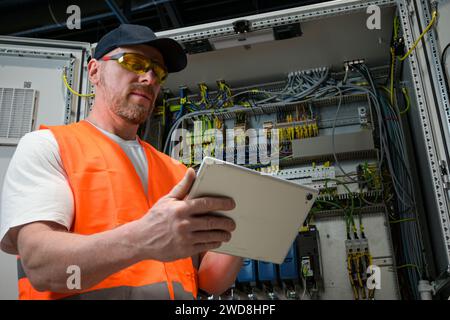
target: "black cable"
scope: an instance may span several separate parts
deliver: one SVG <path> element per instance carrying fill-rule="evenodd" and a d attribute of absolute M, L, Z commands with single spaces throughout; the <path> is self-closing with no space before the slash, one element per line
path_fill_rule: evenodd
<path fill-rule="evenodd" d="M 450 45 L 450 43 L 448 43 L 444 49 L 441 58 L 441 65 L 444 70 L 443 69 L 444 78 L 447 88 L 448 91 L 450 91 L 450 89 L 448 77 L 445 64 L 446 64 L 447 50 L 449 49 Z"/>
<path fill-rule="evenodd" d="M 450 47 L 450 43 L 448 43 L 444 49 L 442 54 L 441 61 L 444 65 L 446 61 L 446 52 L 449 48 Z"/>

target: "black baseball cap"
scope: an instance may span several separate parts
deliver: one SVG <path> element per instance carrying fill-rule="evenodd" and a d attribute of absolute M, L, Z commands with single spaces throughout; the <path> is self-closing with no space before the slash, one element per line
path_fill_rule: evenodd
<path fill-rule="evenodd" d="M 97 44 L 93 57 L 98 60 L 114 49 L 122 46 L 143 44 L 151 46 L 159 50 L 163 56 L 165 64 L 169 73 L 183 70 L 187 64 L 187 57 L 181 45 L 175 40 L 168 38 L 158 38 L 150 28 L 146 26 L 130 24 L 121 24 L 120 26 L 104 35 Z"/>

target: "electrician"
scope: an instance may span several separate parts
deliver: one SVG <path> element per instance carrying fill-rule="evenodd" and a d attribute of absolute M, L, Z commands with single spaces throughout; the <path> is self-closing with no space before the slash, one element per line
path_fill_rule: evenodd
<path fill-rule="evenodd" d="M 233 284 L 242 264 L 242 259 L 209 251 L 230 240 L 235 224 L 230 218 L 213 216 L 209 212 L 234 209 L 235 204 L 231 198 L 207 197 L 190 200 L 184 200 L 195 178 L 195 172 L 156 150 L 137 136 L 138 127 L 147 120 L 154 108 L 155 100 L 168 73 L 180 71 L 186 67 L 187 59 L 182 47 L 175 40 L 156 37 L 152 30 L 144 26 L 124 24 L 107 34 L 99 41 L 93 57 L 88 64 L 89 79 L 95 87 L 95 99 L 93 107 L 87 119 L 69 125 L 45 127 L 26 135 L 21 139 L 7 171 L 2 194 L 0 239 L 2 251 L 18 255 L 19 298 L 24 299 L 196 299 L 199 288 L 211 294 L 221 294 Z"/>

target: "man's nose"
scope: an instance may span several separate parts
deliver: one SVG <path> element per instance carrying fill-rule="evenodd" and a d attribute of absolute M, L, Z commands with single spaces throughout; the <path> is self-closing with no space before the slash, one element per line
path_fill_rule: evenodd
<path fill-rule="evenodd" d="M 149 71 L 139 76 L 139 82 L 144 83 L 152 84 L 153 85 L 158 84 L 158 80 L 155 73 L 151 68 Z"/>

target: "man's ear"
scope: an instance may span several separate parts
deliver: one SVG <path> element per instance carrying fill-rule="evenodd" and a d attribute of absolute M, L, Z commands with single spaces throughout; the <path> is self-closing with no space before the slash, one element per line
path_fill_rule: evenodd
<path fill-rule="evenodd" d="M 89 79 L 92 84 L 97 85 L 100 81 L 100 63 L 99 61 L 95 59 L 91 59 L 88 63 L 88 73 Z"/>

